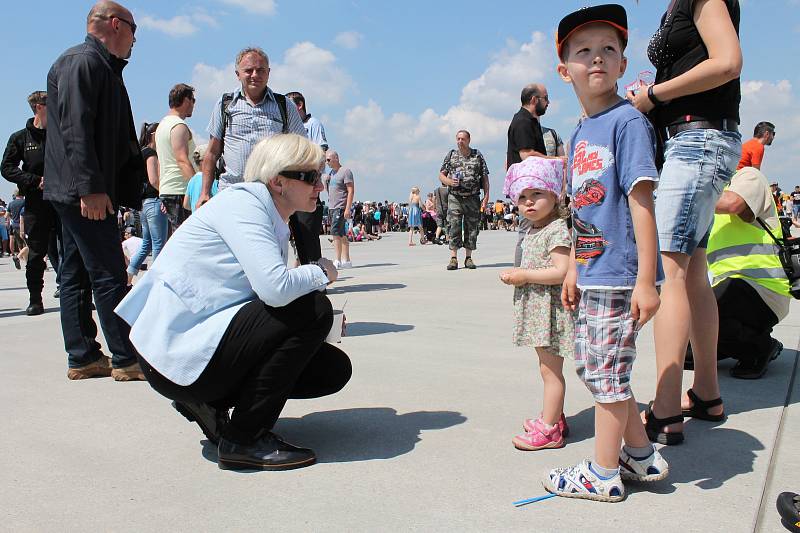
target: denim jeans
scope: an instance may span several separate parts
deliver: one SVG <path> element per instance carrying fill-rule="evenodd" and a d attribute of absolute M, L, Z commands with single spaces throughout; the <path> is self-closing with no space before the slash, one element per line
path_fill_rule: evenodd
<path fill-rule="evenodd" d="M 666 142 L 665 161 L 655 195 L 655 213 L 661 252 L 680 252 L 691 256 L 697 248 L 706 248 L 714 215 L 716 203 L 734 174 L 741 152 L 741 137 L 740 133 L 708 129 L 697 129 L 680 132 Z"/>
<path fill-rule="evenodd" d="M 102 356 L 101 347 L 96 339 L 98 331 L 92 316 L 92 293 L 108 349 L 111 353 L 112 364 L 116 369 L 136 363 L 135 351 L 129 340 L 130 327 L 113 311 L 126 294 L 125 262 L 116 218 L 107 216 L 103 221 L 94 221 L 81 216 L 79 206 L 52 202 L 61 221 L 63 238 L 63 260 L 61 266 L 62 281 L 60 290 L 61 324 L 70 368 L 82 367 L 96 361 Z"/>
<path fill-rule="evenodd" d="M 161 201 L 157 198 L 148 198 L 143 201 L 143 206 L 141 211 L 142 237 L 142 243 L 138 253 L 133 256 L 127 269 L 127 273 L 132 276 L 136 275 L 140 269 L 148 254 L 152 251 L 153 262 L 155 260 L 166 242 L 168 227 L 168 221 L 167 217 L 161 210 Z"/>

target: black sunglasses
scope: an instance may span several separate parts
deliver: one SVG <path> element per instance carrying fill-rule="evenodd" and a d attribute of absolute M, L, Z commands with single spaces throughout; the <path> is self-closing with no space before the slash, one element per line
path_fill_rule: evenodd
<path fill-rule="evenodd" d="M 112 15 L 111 18 L 116 18 L 121 21 L 125 23 L 130 27 L 133 36 L 134 35 L 135 35 L 137 29 L 137 25 L 133 22 L 125 19 L 116 15 Z"/>
<path fill-rule="evenodd" d="M 287 178 L 298 180 L 311 185 L 316 185 L 321 182 L 321 176 L 320 172 L 316 170 L 302 171 L 292 171 L 284 170 L 278 174 Z"/>

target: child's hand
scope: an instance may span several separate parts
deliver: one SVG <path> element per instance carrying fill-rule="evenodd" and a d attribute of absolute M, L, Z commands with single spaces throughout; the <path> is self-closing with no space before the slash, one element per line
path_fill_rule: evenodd
<path fill-rule="evenodd" d="M 508 285 L 512 285 L 516 287 L 524 285 L 528 283 L 525 271 L 525 269 L 517 268 L 514 268 L 503 271 L 500 275 L 500 280 L 504 283 Z"/>
<path fill-rule="evenodd" d="M 637 283 L 634 288 L 631 299 L 631 315 L 637 321 L 636 328 L 637 331 L 641 329 L 656 313 L 660 305 L 660 297 L 654 285 L 641 285 Z"/>
<path fill-rule="evenodd" d="M 574 311 L 577 309 L 580 299 L 580 291 L 577 287 L 577 272 L 574 268 L 570 268 L 567 272 L 566 276 L 562 285 L 561 301 L 564 308 L 569 311 Z"/>

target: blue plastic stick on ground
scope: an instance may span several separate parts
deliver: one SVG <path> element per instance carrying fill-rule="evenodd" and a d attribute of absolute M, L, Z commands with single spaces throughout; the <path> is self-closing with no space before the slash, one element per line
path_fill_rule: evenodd
<path fill-rule="evenodd" d="M 537 497 L 513 502 L 513 505 L 518 507 L 532 503 L 538 502 L 544 500 L 554 497 L 556 497 L 556 494 L 548 494 L 546 495 Z"/>

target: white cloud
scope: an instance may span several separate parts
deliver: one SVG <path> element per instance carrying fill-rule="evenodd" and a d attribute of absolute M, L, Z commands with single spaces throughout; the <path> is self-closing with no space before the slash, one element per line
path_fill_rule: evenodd
<path fill-rule="evenodd" d="M 416 116 L 398 113 L 387 116 L 380 105 L 372 99 L 365 105 L 355 106 L 347 111 L 340 132 L 344 138 L 342 158 L 356 173 L 381 184 L 381 190 L 389 190 L 391 195 L 405 194 L 412 185 L 419 185 L 426 189 L 436 185 L 439 167 L 448 150 L 455 145 L 455 132 L 460 129 L 470 130 L 474 146 L 481 150 L 490 166 L 493 190 L 498 192 L 504 173 L 506 135 L 510 118 L 518 108 L 520 91 L 526 84 L 553 79 L 556 58 L 551 46 L 542 33 L 535 32 L 529 41 L 521 44 L 509 41 L 504 49 L 495 55 L 481 75 L 465 84 L 458 102 L 442 112 L 427 108 Z M 559 105 L 555 102 L 547 116 L 557 113 Z M 367 197 L 372 189 L 367 188 Z"/>
<path fill-rule="evenodd" d="M 223 3 L 241 8 L 250 13 L 265 15 L 274 15 L 276 11 L 276 4 L 275 0 L 221 0 Z"/>
<path fill-rule="evenodd" d="M 195 33 L 199 30 L 201 25 L 212 27 L 217 27 L 217 21 L 201 8 L 192 13 L 187 15 L 178 15 L 168 19 L 164 18 L 160 18 L 145 14 L 138 18 L 138 23 L 141 27 L 154 30 L 175 38 L 189 36 Z"/>
<path fill-rule="evenodd" d="M 200 105 L 205 105 L 218 99 L 223 93 L 228 92 L 235 88 L 238 83 L 235 73 L 235 64 L 233 62 L 221 68 L 219 68 L 203 63 L 199 63 L 194 66 L 192 72 L 192 76 L 190 84 L 196 89 L 196 97 Z"/>
<path fill-rule="evenodd" d="M 269 84 L 270 88 L 280 93 L 297 90 L 303 93 L 312 112 L 315 104 L 323 105 L 340 103 L 345 94 L 354 90 L 355 84 L 347 72 L 339 66 L 335 55 L 330 51 L 320 48 L 311 42 L 305 41 L 294 45 L 285 52 L 281 62 L 272 62 Z M 233 63 L 220 68 L 202 63 L 194 65 L 191 84 L 197 89 L 197 97 L 204 104 L 203 100 L 215 101 L 220 95 L 237 87 L 238 83 L 235 74 L 235 67 Z"/>
<path fill-rule="evenodd" d="M 772 145 L 766 148 L 762 170 L 770 180 L 777 180 L 783 189 L 792 188 L 800 182 L 796 175 L 796 171 L 800 166 L 800 113 L 794 104 L 799 97 L 789 80 L 770 81 L 760 80 L 742 81 L 741 124 L 740 130 L 744 140 L 751 138 L 754 125 L 761 121 L 771 121 L 776 127 L 776 138 Z"/>
<path fill-rule="evenodd" d="M 293 46 L 285 52 L 282 62 L 273 64 L 271 68 L 270 81 L 270 87 L 280 92 L 295 90 L 302 92 L 308 101 L 310 111 L 317 104 L 323 105 L 340 103 L 346 93 L 354 90 L 355 85 L 349 74 L 339 66 L 336 56 L 328 50 L 319 47 L 308 41 L 304 41 Z"/>
<path fill-rule="evenodd" d="M 348 49 L 356 49 L 360 44 L 364 36 L 358 32 L 354 31 L 345 31 L 347 32 L 342 32 L 336 35 L 334 39 L 334 43 L 339 46 Z"/>

